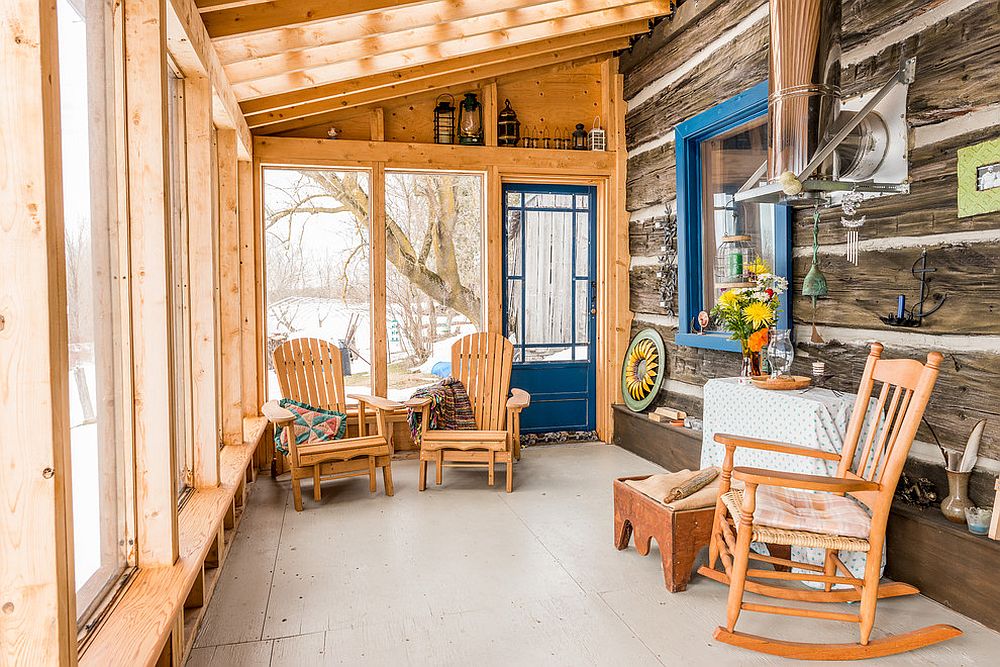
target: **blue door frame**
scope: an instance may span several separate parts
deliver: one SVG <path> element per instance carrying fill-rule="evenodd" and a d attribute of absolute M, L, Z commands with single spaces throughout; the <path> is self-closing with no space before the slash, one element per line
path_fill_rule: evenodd
<path fill-rule="evenodd" d="M 590 431 L 595 428 L 596 340 L 596 245 L 596 186 L 522 184 L 508 183 L 503 186 L 504 241 L 503 246 L 503 334 L 514 343 L 515 349 L 511 385 L 529 392 L 532 396 L 531 405 L 521 416 L 522 432 Z M 572 221 L 570 294 L 571 328 L 569 341 L 526 341 L 524 335 L 526 321 L 532 316 L 524 307 L 527 286 L 524 271 L 528 235 L 523 228 L 519 236 L 521 267 L 517 272 L 510 272 L 510 227 L 513 213 L 518 213 L 522 225 L 530 225 L 530 213 L 567 213 Z M 586 275 L 578 272 L 584 263 L 578 263 L 580 220 L 586 212 Z M 532 359 L 548 349 L 570 355 L 570 359 L 549 361 Z M 521 322 L 511 322 L 511 298 L 520 301 Z M 578 340 L 579 317 L 588 317 L 586 341 Z M 532 195 L 557 195 L 544 206 L 538 201 L 528 203 Z M 558 195 L 569 195 L 570 206 L 557 206 L 556 202 L 566 202 L 567 198 Z M 578 288 L 579 283 L 586 283 L 584 296 Z M 586 304 L 577 304 L 584 297 Z"/>

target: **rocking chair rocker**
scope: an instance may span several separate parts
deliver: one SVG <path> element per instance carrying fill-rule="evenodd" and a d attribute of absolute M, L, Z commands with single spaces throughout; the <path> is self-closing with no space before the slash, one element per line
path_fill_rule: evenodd
<path fill-rule="evenodd" d="M 929 352 L 926 365 L 914 360 L 881 360 L 883 345 L 874 342 L 866 363 L 841 455 L 782 443 L 717 434 L 715 440 L 726 447 L 707 563 L 698 573 L 729 585 L 726 625 L 713 633 L 716 640 L 755 651 L 801 660 L 848 660 L 886 656 L 930 645 L 963 634 L 954 626 L 939 624 L 895 636 L 871 639 L 878 598 L 917 594 L 917 588 L 898 582 L 879 584 L 882 551 L 893 493 L 940 369 L 941 353 Z M 747 611 L 859 623 L 861 640 L 855 644 L 825 644 L 782 641 L 735 631 L 741 611 Z M 827 477 L 734 466 L 734 452 L 740 447 L 839 461 L 837 476 Z M 751 542 L 826 549 L 824 565 L 820 566 L 750 552 Z M 861 601 L 858 614 L 743 602 L 744 591 L 792 601 L 825 602 Z M 767 524 L 754 514 L 763 505 L 780 508 L 783 504 L 793 509 L 807 507 L 822 518 L 804 530 L 769 513 Z M 877 414 L 886 413 L 879 429 L 877 418 L 868 431 L 860 456 L 855 457 L 875 383 L 883 383 L 877 398 Z M 837 555 L 840 550 L 870 553 L 863 578 L 856 578 Z M 777 580 L 821 583 L 823 590 L 787 587 L 766 582 Z M 749 568 L 750 560 L 773 564 L 774 570 Z M 854 530 L 845 529 L 844 516 L 854 516 Z M 871 510 L 869 527 L 867 515 L 847 494 Z M 733 479 L 743 481 L 743 490 L 732 487 Z M 833 590 L 836 584 L 847 585 L 849 589 Z M 720 560 L 725 572 L 715 569 Z M 791 572 L 792 566 L 806 572 Z"/>

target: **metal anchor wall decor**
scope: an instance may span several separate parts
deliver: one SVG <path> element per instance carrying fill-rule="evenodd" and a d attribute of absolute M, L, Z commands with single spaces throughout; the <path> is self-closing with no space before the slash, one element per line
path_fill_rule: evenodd
<path fill-rule="evenodd" d="M 947 292 L 938 297 L 938 302 L 928 310 L 925 310 L 925 303 L 928 299 L 927 286 L 929 281 L 928 274 L 936 272 L 936 268 L 927 268 L 927 251 L 923 250 L 920 257 L 914 262 L 911 268 L 911 274 L 920 281 L 919 300 L 914 306 L 907 309 L 905 295 L 901 294 L 898 296 L 896 313 L 892 315 L 880 316 L 881 321 L 890 326 L 909 327 L 917 327 L 921 325 L 922 319 L 936 312 L 945 302 L 948 296 Z"/>

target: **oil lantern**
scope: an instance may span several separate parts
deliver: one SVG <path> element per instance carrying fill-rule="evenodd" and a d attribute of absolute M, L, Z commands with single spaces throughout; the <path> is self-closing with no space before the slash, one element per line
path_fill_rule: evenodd
<path fill-rule="evenodd" d="M 476 93 L 466 93 L 459 106 L 458 140 L 460 144 L 469 145 L 483 145 L 483 127 L 482 104 L 477 100 Z"/>
<path fill-rule="evenodd" d="M 455 133 L 455 114 L 454 99 L 451 95 L 445 94 L 437 97 L 437 105 L 434 110 L 434 141 L 438 144 L 453 144 Z"/>
<path fill-rule="evenodd" d="M 584 128 L 584 123 L 578 123 L 575 130 L 572 134 L 572 150 L 587 150 L 587 142 L 588 134 Z"/>
<path fill-rule="evenodd" d="M 516 146 L 520 138 L 520 122 L 517 118 L 516 114 L 511 107 L 509 99 L 505 99 L 505 108 L 498 114 L 497 127 L 497 140 L 499 146 Z"/>

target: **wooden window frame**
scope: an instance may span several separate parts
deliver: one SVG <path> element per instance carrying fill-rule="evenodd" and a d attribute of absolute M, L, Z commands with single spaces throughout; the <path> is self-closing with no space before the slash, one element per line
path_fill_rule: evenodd
<path fill-rule="evenodd" d="M 767 83 L 763 82 L 679 124 L 675 130 L 677 189 L 678 331 L 675 338 L 677 344 L 691 347 L 740 352 L 740 342 L 729 339 L 727 332 L 714 332 L 701 335 L 692 331 L 692 321 L 701 310 L 710 310 L 711 304 L 704 304 L 704 289 L 702 197 L 702 175 L 700 149 L 702 142 L 765 115 L 767 111 Z M 791 276 L 791 208 L 777 204 L 775 214 L 775 274 L 787 278 Z M 791 322 L 788 293 L 781 295 L 778 328 L 787 328 Z"/>

